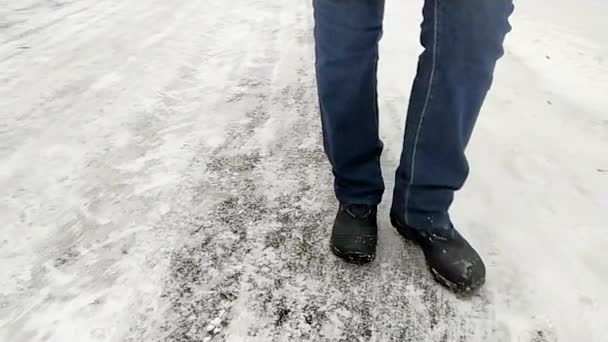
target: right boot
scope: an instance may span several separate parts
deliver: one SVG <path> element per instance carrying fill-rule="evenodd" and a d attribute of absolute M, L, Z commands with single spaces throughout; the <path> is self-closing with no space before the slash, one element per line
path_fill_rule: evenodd
<path fill-rule="evenodd" d="M 416 229 L 405 224 L 398 219 L 396 215 L 391 215 L 391 221 L 393 225 L 402 236 L 409 240 L 414 242 L 420 246 L 424 254 L 429 269 L 437 282 L 455 292 L 464 295 L 470 294 L 481 287 L 485 283 L 486 271 L 485 266 L 480 256 L 462 235 L 454 228 L 434 232 L 430 232 Z"/>
<path fill-rule="evenodd" d="M 349 262 L 356 263 L 367 263 L 374 260 L 377 240 L 377 208 L 372 206 L 353 204 L 340 205 L 333 228 L 330 243 L 331 250 L 337 256 Z"/>

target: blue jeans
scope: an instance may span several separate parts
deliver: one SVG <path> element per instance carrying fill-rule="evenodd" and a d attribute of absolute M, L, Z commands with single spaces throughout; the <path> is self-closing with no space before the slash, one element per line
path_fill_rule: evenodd
<path fill-rule="evenodd" d="M 463 186 L 469 171 L 465 150 L 484 99 L 490 87 L 496 62 L 503 54 L 503 39 L 510 30 L 508 19 L 513 10 L 512 0 L 426 0 L 424 4 L 421 40 L 424 50 L 419 59 L 417 73 L 410 96 L 400 165 L 397 170 L 391 213 L 403 222 L 416 229 L 425 230 L 452 228 L 448 212 L 455 191 Z M 325 150 L 333 169 L 336 195 L 340 203 L 378 205 L 385 190 L 379 161 L 383 146 L 379 136 L 376 79 L 378 56 L 378 43 L 381 37 L 385 0 L 314 0 L 316 56 L 316 72 Z"/>

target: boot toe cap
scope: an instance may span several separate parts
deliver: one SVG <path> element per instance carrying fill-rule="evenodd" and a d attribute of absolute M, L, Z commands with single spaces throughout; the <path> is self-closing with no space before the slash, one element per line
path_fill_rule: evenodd
<path fill-rule="evenodd" d="M 479 255 L 455 256 L 449 256 L 448 253 L 442 253 L 429 260 L 429 265 L 434 276 L 440 283 L 449 288 L 459 292 L 470 292 L 476 290 L 484 284 L 486 275 L 486 271 L 484 263 Z"/>
<path fill-rule="evenodd" d="M 338 256 L 348 261 L 355 262 L 370 262 L 375 258 L 376 238 L 373 236 L 358 236 L 354 237 L 350 236 L 335 236 L 332 238 L 331 245 L 332 251 Z"/>

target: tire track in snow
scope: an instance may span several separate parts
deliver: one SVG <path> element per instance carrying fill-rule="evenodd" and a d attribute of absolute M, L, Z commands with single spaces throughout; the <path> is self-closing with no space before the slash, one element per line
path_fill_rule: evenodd
<path fill-rule="evenodd" d="M 250 233 L 244 227 L 258 222 L 266 214 L 263 198 L 257 195 L 257 187 L 253 175 L 260 161 L 260 154 L 256 150 L 241 152 L 253 135 L 256 127 L 260 126 L 268 117 L 267 109 L 271 78 L 277 51 L 263 46 L 254 47 L 231 75 L 241 77 L 226 86 L 223 111 L 232 106 L 236 109 L 249 108 L 244 119 L 228 127 L 224 144 L 209 153 L 200 154 L 202 159 L 195 159 L 191 165 L 202 168 L 191 172 L 204 172 L 205 179 L 195 187 L 202 191 L 194 201 L 209 202 L 219 202 L 212 208 L 202 211 L 199 217 L 195 217 L 198 227 L 192 231 L 185 246 L 172 257 L 171 278 L 163 295 L 169 303 L 168 315 L 161 319 L 161 333 L 155 337 L 170 341 L 197 341 L 212 336 L 221 336 L 221 325 L 217 317 L 227 319 L 225 308 L 237 298 L 242 270 L 243 255 L 251 249 Z M 272 28 L 271 24 L 282 8 L 276 5 L 274 7 L 259 3 L 253 3 L 251 8 L 258 9 L 263 5 L 264 13 L 259 22 L 248 23 L 253 26 L 248 30 L 251 35 L 261 35 L 254 42 L 273 42 L 278 31 Z"/>

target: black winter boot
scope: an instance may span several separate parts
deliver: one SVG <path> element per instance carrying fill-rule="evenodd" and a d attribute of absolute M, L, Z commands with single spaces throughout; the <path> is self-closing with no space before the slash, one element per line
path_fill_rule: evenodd
<path fill-rule="evenodd" d="M 427 264 L 433 276 L 439 283 L 455 292 L 462 294 L 468 294 L 482 286 L 485 281 L 485 276 L 486 272 L 484 264 L 480 256 L 466 240 L 454 229 L 445 232 L 437 233 L 429 233 L 418 230 L 408 226 L 401 222 L 393 215 L 391 215 L 391 223 L 402 236 L 418 244 L 422 249 L 426 259 Z"/>
<path fill-rule="evenodd" d="M 339 257 L 349 262 L 358 263 L 366 263 L 372 261 L 375 257 L 375 252 L 377 240 L 377 208 L 370 206 L 352 204 L 354 205 L 341 205 L 337 214 L 333 228 L 330 244 L 332 252 Z"/>

